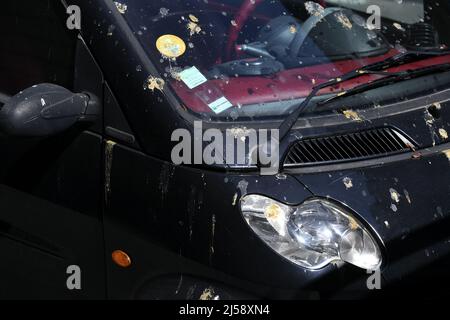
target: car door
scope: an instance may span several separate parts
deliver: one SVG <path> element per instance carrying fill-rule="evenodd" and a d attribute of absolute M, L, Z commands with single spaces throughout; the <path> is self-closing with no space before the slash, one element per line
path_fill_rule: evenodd
<path fill-rule="evenodd" d="M 103 235 L 101 219 L 102 211 L 102 142 L 101 121 L 90 127 L 77 127 L 56 136 L 44 138 L 24 138 L 0 134 L 0 299 L 68 299 L 103 298 L 105 294 Z M 0 109 L 9 98 L 25 88 L 41 83 L 54 83 L 76 92 L 88 91 L 102 98 L 103 81 L 100 72 L 85 45 L 79 38 L 76 30 L 70 30 L 66 27 L 67 11 L 60 1 L 3 0 L 0 16 Z"/>

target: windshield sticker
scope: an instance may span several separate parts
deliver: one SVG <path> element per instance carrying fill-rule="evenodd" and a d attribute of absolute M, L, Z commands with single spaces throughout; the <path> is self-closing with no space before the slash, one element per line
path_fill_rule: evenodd
<path fill-rule="evenodd" d="M 177 58 L 181 56 L 185 53 L 187 48 L 185 43 L 182 39 L 177 36 L 173 35 L 163 35 L 156 41 L 156 46 L 158 50 L 163 56 L 168 58 L 173 59 Z"/>
<path fill-rule="evenodd" d="M 206 77 L 194 66 L 179 73 L 179 78 L 187 85 L 189 89 L 193 89 L 204 83 L 208 81 Z"/>
<path fill-rule="evenodd" d="M 219 114 L 232 107 L 234 106 L 224 97 L 222 97 L 217 100 L 209 104 L 208 105 L 211 110 L 217 114 Z"/>

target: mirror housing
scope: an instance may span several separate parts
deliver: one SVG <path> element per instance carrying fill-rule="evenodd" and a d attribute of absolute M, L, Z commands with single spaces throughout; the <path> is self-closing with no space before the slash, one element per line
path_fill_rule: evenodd
<path fill-rule="evenodd" d="M 100 106 L 96 98 L 84 93 L 74 93 L 62 87 L 52 84 L 43 83 L 29 88 L 10 98 L 0 109 L 0 131 L 10 136 L 29 137 L 43 137 L 55 135 L 65 131 L 74 125 L 79 122 L 94 122 L 100 115 Z"/>

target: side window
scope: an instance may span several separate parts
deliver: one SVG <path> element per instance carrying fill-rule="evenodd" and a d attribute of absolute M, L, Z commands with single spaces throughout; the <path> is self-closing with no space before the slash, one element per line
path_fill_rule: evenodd
<path fill-rule="evenodd" d="M 53 0 L 2 0 L 0 16 L 0 95 L 13 95 L 24 89 L 36 84 L 46 82 L 54 83 L 72 89 L 73 83 L 74 59 L 76 40 L 76 32 L 71 31 L 66 28 L 66 16 L 62 2 Z"/>

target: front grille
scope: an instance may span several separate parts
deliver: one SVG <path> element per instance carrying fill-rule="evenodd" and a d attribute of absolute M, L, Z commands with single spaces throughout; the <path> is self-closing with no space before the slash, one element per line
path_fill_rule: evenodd
<path fill-rule="evenodd" d="M 298 166 L 320 165 L 341 162 L 356 161 L 387 156 L 410 151 L 415 147 L 415 143 L 411 142 L 403 135 L 396 130 L 391 128 L 381 128 L 342 135 L 307 139 L 297 142 L 291 147 L 285 160 L 284 165 L 289 167 Z"/>

